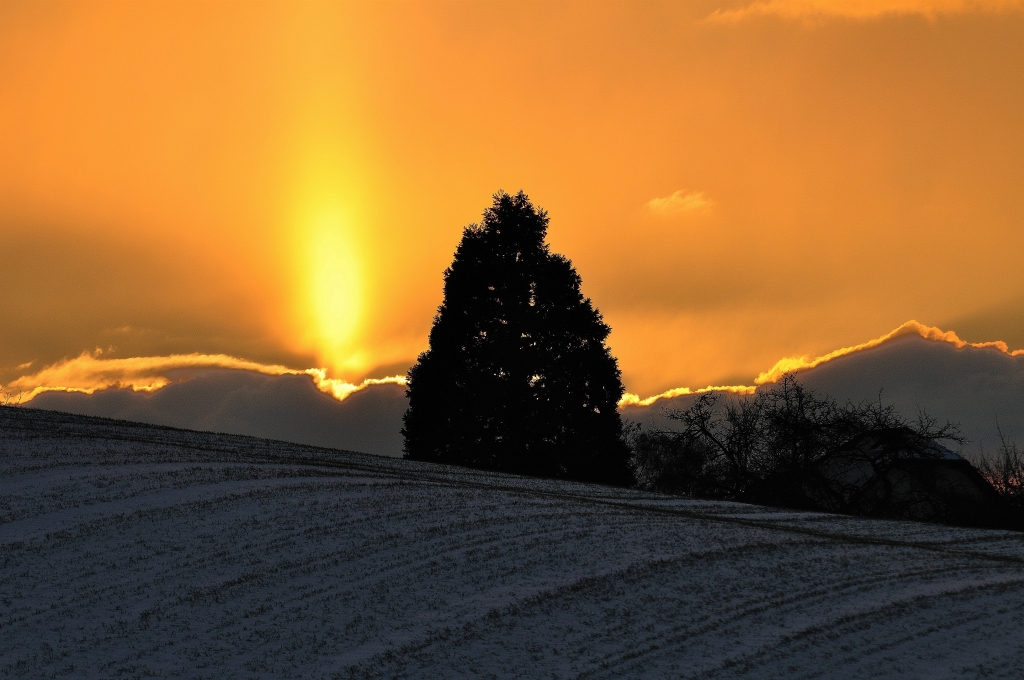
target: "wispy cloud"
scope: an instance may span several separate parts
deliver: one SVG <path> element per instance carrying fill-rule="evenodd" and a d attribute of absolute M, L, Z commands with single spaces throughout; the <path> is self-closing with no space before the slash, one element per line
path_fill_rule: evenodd
<path fill-rule="evenodd" d="M 1024 0 L 757 0 L 745 6 L 729 10 L 717 10 L 707 18 L 713 22 L 736 22 L 760 16 L 774 16 L 797 20 L 818 20 L 832 17 L 865 20 L 898 15 L 916 15 L 932 18 L 939 16 L 977 12 L 999 13 L 1024 10 Z"/>
<path fill-rule="evenodd" d="M 45 367 L 36 373 L 18 378 L 7 385 L 8 389 L 26 393 L 26 402 L 43 392 L 52 391 L 81 392 L 91 394 L 97 390 L 116 388 L 150 392 L 161 389 L 172 382 L 171 372 L 192 369 L 209 369 L 220 368 L 252 371 L 268 375 L 308 375 L 319 390 L 341 401 L 350 395 L 371 385 L 386 384 L 406 384 L 403 376 L 368 379 L 356 384 L 335 378 L 329 378 L 325 369 L 317 368 L 298 370 L 279 365 L 264 364 L 221 354 L 197 354 L 104 359 L 99 350 L 90 353 L 84 352 L 76 358 L 67 359 Z"/>
<path fill-rule="evenodd" d="M 653 212 L 660 215 L 685 214 L 706 213 L 714 206 L 714 202 L 707 197 L 704 192 L 678 190 L 669 196 L 651 199 L 646 206 Z"/>

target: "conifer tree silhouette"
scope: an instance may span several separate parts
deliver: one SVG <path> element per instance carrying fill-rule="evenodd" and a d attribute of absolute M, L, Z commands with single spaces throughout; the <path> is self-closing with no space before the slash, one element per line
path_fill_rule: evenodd
<path fill-rule="evenodd" d="M 514 196 L 499 191 L 479 224 L 466 227 L 450 267 L 444 272 L 444 300 L 435 317 L 428 348 L 408 373 L 409 407 L 404 417 L 405 458 L 447 463 L 540 476 L 622 484 L 630 480 L 617 403 L 624 392 L 617 363 L 604 343 L 611 329 L 580 290 L 581 280 L 568 258 L 550 252 L 545 240 L 549 218 L 544 210 L 536 210 L 522 190 Z"/>

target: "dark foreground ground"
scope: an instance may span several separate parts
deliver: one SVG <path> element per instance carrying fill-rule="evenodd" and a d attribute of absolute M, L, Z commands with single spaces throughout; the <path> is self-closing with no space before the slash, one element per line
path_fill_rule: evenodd
<path fill-rule="evenodd" d="M 192 432 L 24 409 L 1 408 L 0 413 L 0 677 L 346 678 L 351 677 L 653 677 L 858 678 L 1022 677 L 1024 650 L 1024 535 L 773 510 L 736 504 L 687 500 L 610 488 L 513 477 L 241 437 Z"/>

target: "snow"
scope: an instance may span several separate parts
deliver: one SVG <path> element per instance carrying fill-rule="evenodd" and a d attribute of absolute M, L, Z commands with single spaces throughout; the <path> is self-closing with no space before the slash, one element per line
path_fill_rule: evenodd
<path fill-rule="evenodd" d="M 849 518 L 678 498 L 598 486 L 528 479 L 229 435 L 192 432 L 34 410 L 0 408 L 0 677 L 362 678 L 541 677 L 1020 677 L 1024 654 L 1024 538 L 1017 533 Z"/>

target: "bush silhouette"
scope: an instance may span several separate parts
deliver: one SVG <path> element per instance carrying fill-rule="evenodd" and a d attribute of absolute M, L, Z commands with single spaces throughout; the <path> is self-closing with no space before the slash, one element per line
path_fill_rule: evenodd
<path fill-rule="evenodd" d="M 616 405 L 624 392 L 617 363 L 605 344 L 610 329 L 580 290 L 581 279 L 567 258 L 550 252 L 545 240 L 549 217 L 521 192 L 513 196 L 499 191 L 479 224 L 466 227 L 450 267 L 444 272 L 444 300 L 435 317 L 428 349 L 408 373 L 409 408 L 403 419 L 406 458 L 541 476 L 620 484 L 629 483 L 628 449 L 622 438 L 622 424 Z"/>

